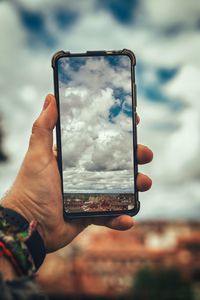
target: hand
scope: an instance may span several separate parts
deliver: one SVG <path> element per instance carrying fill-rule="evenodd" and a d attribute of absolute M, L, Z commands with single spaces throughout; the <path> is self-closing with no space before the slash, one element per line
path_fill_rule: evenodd
<path fill-rule="evenodd" d="M 11 208 L 25 217 L 28 221 L 37 220 L 38 224 L 37 228 L 44 241 L 47 252 L 54 251 L 68 244 L 86 227 L 90 224 L 100 225 L 119 230 L 125 230 L 131 228 L 134 224 L 133 218 L 129 216 L 125 215 L 113 218 L 108 217 L 102 218 L 93 218 L 68 221 L 64 221 L 63 216 L 63 210 L 60 175 L 58 169 L 55 150 L 53 152 L 53 130 L 57 121 L 57 111 L 55 99 L 53 95 L 48 95 L 45 100 L 42 112 L 36 121 L 34 122 L 28 150 L 16 179 L 11 189 L 3 200 L 3 206 Z M 144 164 L 150 162 L 153 157 L 152 151 L 142 145 L 138 145 L 138 150 L 137 155 L 139 164 Z M 137 181 L 137 186 L 139 191 L 145 191 L 149 189 L 152 183 L 150 178 L 142 174 L 138 174 Z"/>

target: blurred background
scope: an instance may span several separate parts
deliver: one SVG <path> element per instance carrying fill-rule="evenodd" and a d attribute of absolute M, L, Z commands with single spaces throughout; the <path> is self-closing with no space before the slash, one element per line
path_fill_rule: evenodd
<path fill-rule="evenodd" d="M 95 299 L 99 297 L 111 299 L 122 297 L 133 299 L 200 299 L 200 165 L 199 161 L 200 143 L 200 83 L 200 6 L 198 0 L 170 0 L 166 1 L 154 0 L 87 0 L 83 1 L 45 0 L 15 0 L 11 1 L 0 1 L 0 184 L 0 197 L 11 187 L 27 147 L 32 124 L 40 112 L 46 94 L 53 91 L 53 79 L 51 65 L 51 58 L 54 52 L 62 49 L 74 52 L 83 52 L 87 50 L 115 50 L 125 48 L 131 49 L 135 53 L 137 60 L 136 75 L 138 98 L 138 110 L 141 120 L 138 130 L 138 142 L 148 145 L 154 152 L 154 160 L 151 165 L 140 167 L 140 171 L 152 176 L 153 184 L 151 191 L 140 195 L 141 211 L 136 218 L 137 222 L 136 228 L 123 234 L 100 228 L 92 227 L 86 231 L 68 247 L 54 254 L 49 255 L 40 271 L 39 278 L 40 284 L 51 294 L 61 294 L 68 299 Z"/>

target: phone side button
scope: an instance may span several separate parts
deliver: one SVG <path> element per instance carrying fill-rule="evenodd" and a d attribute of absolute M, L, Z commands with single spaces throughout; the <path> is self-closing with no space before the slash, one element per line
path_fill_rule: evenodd
<path fill-rule="evenodd" d="M 135 107 L 137 107 L 137 87 L 135 83 L 134 83 L 133 87 L 133 91 L 134 103 Z"/>

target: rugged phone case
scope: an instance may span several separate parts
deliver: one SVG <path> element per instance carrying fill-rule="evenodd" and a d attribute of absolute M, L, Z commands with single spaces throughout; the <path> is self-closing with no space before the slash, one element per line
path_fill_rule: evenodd
<path fill-rule="evenodd" d="M 136 215 L 139 211 L 140 207 L 140 203 L 138 199 L 138 193 L 136 183 L 136 178 L 138 170 L 137 165 L 137 160 L 136 156 L 137 148 L 137 142 L 136 119 L 136 108 L 137 104 L 136 95 L 135 72 L 135 68 L 136 62 L 135 56 L 132 51 L 125 49 L 121 50 L 103 51 L 88 51 L 84 53 L 71 53 L 67 51 L 60 51 L 55 53 L 52 58 L 52 64 L 54 79 L 54 91 L 57 103 L 58 113 L 58 119 L 56 129 L 57 148 L 58 154 L 58 165 L 61 178 L 61 182 L 62 194 L 63 192 L 63 178 L 62 161 L 61 140 L 60 117 L 59 89 L 58 82 L 58 64 L 57 66 L 58 60 L 62 57 L 78 57 L 91 56 L 122 55 L 126 55 L 130 58 L 131 62 L 131 69 L 132 75 L 131 73 L 132 97 L 133 129 L 134 132 L 133 137 L 134 167 L 134 174 L 135 188 L 134 192 L 135 200 L 135 206 L 133 209 L 129 209 L 125 211 L 114 211 L 92 212 L 87 212 L 69 213 L 65 212 L 64 207 L 64 199 L 63 202 L 63 210 L 65 219 L 69 219 L 87 217 L 103 217 L 107 216 L 109 217 L 118 216 L 122 214 L 126 214 L 132 216 Z"/>

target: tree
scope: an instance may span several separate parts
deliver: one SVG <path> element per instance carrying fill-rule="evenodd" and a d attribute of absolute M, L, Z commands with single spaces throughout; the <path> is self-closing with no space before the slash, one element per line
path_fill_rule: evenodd
<path fill-rule="evenodd" d="M 135 277 L 133 287 L 129 295 L 129 299 L 140 300 L 158 300 L 156 299 L 163 300 L 194 300 L 191 284 L 190 282 L 185 280 L 181 275 L 180 271 L 174 268 L 164 269 L 156 269 L 144 268 L 139 270 Z"/>

